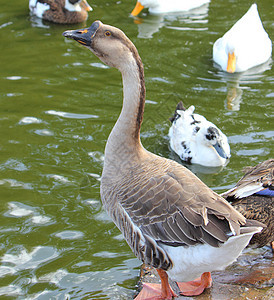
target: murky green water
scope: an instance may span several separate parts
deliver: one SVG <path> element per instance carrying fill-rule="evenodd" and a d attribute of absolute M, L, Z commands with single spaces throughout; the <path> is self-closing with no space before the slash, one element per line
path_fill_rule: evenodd
<path fill-rule="evenodd" d="M 162 156 L 177 159 L 169 149 L 167 136 L 170 118 L 178 101 L 183 100 L 186 106 L 194 104 L 198 112 L 220 127 L 229 138 L 232 155 L 230 162 L 223 170 L 193 169 L 209 186 L 217 191 L 224 191 L 239 180 L 243 166 L 252 165 L 273 156 L 273 92 L 274 74 L 271 60 L 259 73 L 242 76 L 227 76 L 213 65 L 211 57 L 213 42 L 247 11 L 252 1 L 212 1 L 208 7 L 196 13 L 159 17 L 142 14 L 136 23 L 128 16 L 136 1 L 88 0 L 94 9 L 86 24 L 63 26 L 40 22 L 29 16 L 27 1 L 14 0 L 1 3 L 0 18 L 1 53 L 0 100 L 1 107 L 0 122 L 0 197 L 1 201 L 0 228 L 1 233 L 0 248 L 0 298 L 6 299 L 129 299 L 134 293 L 140 265 L 114 225 L 101 208 L 99 189 L 105 142 L 121 108 L 121 77 L 117 70 L 107 68 L 90 52 L 74 42 L 63 38 L 62 31 L 84 27 L 96 19 L 118 27 L 125 31 L 137 47 L 144 63 L 147 89 L 147 102 L 142 131 L 142 141 L 146 148 Z M 257 1 L 261 18 L 270 37 L 274 41 L 274 9 L 272 0 Z M 227 94 L 240 95 L 240 103 L 228 101 Z"/>

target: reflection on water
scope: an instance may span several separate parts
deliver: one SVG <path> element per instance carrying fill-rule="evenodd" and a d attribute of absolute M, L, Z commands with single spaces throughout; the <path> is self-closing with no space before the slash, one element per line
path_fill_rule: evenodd
<path fill-rule="evenodd" d="M 266 68 L 251 75 L 246 73 L 229 76 L 214 66 L 211 53 L 213 43 L 232 21 L 233 11 L 242 15 L 250 5 L 238 0 L 229 3 L 213 1 L 200 12 L 195 13 L 155 16 L 141 14 L 142 21 L 137 25 L 129 15 L 133 4 L 127 1 L 113 1 L 93 0 L 93 10 L 87 23 L 75 25 L 58 25 L 42 22 L 29 16 L 28 5 L 25 1 L 2 2 L 0 18 L 0 31 L 3 37 L 1 52 L 0 100 L 1 104 L 0 123 L 0 204 L 1 208 L 0 219 L 0 298 L 30 299 L 131 299 L 135 291 L 140 263 L 134 256 L 118 230 L 102 208 L 100 200 L 100 178 L 103 164 L 105 142 L 120 112 L 122 95 L 121 76 L 117 71 L 102 64 L 90 51 L 62 37 L 62 31 L 86 27 L 95 19 L 120 27 L 136 45 L 144 63 L 147 93 L 145 113 L 141 136 L 144 146 L 156 154 L 178 160 L 168 147 L 169 120 L 180 100 L 187 106 L 194 105 L 199 112 L 218 126 L 228 136 L 232 155 L 228 165 L 221 169 L 207 168 L 186 165 L 214 190 L 222 192 L 236 183 L 242 174 L 242 168 L 259 162 L 273 156 L 273 70 L 271 60 Z M 260 7 L 260 16 L 266 21 L 265 28 L 272 35 L 271 2 L 265 1 L 264 7 Z M 231 86 L 233 99 L 241 99 L 240 104 L 224 104 Z M 243 95 L 236 98 L 241 90 Z"/>
<path fill-rule="evenodd" d="M 223 81 L 227 83 L 227 89 L 226 106 L 228 110 L 236 111 L 240 110 L 240 104 L 242 101 L 242 97 L 244 89 L 249 88 L 244 86 L 253 83 L 262 83 L 262 78 L 265 77 L 264 72 L 271 69 L 272 59 L 270 59 L 265 63 L 260 65 L 241 73 L 237 73 L 231 74 L 226 72 L 220 71 L 218 75 L 221 77 Z M 214 65 L 215 67 L 221 69 L 215 62 Z"/>

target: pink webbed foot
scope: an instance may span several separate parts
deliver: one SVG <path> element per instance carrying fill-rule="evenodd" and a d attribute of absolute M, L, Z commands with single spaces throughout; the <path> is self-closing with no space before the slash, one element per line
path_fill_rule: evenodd
<path fill-rule="evenodd" d="M 173 298 L 171 297 L 176 297 L 177 295 L 173 293 L 173 292 L 171 289 L 172 293 L 174 294 L 168 295 L 162 295 L 161 284 L 151 283 L 143 283 L 143 287 L 141 291 L 138 295 L 134 300 L 161 300 L 166 299 L 170 300 Z"/>
<path fill-rule="evenodd" d="M 180 290 L 180 294 L 186 296 L 196 296 L 201 294 L 206 288 L 210 288 L 212 284 L 212 280 L 210 272 L 204 272 L 201 277 L 192 281 L 186 282 L 177 282 L 178 286 Z"/>
<path fill-rule="evenodd" d="M 143 287 L 141 291 L 135 299 L 136 300 L 163 300 L 165 299 L 170 300 L 174 297 L 178 297 L 177 296 L 173 291 L 168 282 L 168 276 L 167 274 L 164 270 L 158 269 L 157 270 L 161 280 L 161 284 L 149 283 L 143 283 Z"/>

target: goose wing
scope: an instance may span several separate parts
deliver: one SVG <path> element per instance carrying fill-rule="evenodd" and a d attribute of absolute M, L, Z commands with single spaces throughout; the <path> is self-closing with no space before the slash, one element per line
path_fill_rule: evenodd
<path fill-rule="evenodd" d="M 156 161 L 145 164 L 131 177 L 131 183 L 120 196 L 120 203 L 131 219 L 134 225 L 138 227 L 144 235 L 148 236 L 158 243 L 162 243 L 173 246 L 177 246 L 186 245 L 190 246 L 199 243 L 206 243 L 212 246 L 217 247 L 228 239 L 232 235 L 239 234 L 241 225 L 245 224 L 245 218 L 239 213 L 227 202 L 221 197 L 210 189 L 188 170 L 172 161 L 164 160 L 164 164 L 156 158 Z"/>

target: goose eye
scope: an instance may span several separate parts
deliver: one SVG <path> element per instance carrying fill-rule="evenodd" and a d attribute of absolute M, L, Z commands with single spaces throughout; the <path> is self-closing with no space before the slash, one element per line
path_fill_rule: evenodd
<path fill-rule="evenodd" d="M 107 31 L 103 34 L 106 36 L 111 36 L 111 32 L 109 31 Z"/>

